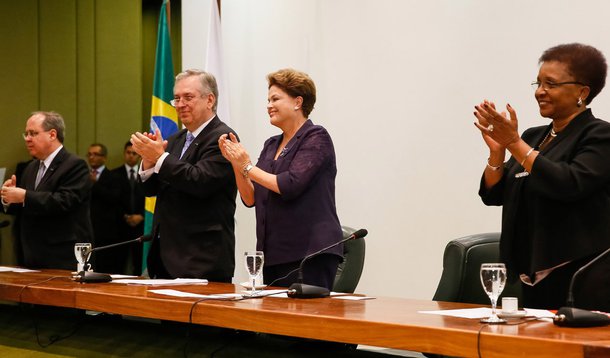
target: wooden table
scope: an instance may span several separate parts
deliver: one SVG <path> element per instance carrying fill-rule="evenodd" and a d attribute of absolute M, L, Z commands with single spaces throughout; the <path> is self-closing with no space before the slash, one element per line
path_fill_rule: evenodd
<path fill-rule="evenodd" d="M 316 299 L 293 299 L 268 297 L 241 301 L 202 301 L 193 310 L 192 323 L 290 336 L 393 348 L 458 356 L 477 357 L 478 333 L 481 329 L 479 345 L 482 357 L 610 357 L 610 327 L 594 328 L 560 328 L 549 322 L 534 321 L 518 325 L 483 326 L 476 320 L 418 313 L 417 311 L 476 307 L 475 305 L 396 298 L 379 297 L 371 300 L 349 301 L 330 298 Z M 189 322 L 189 313 L 196 299 L 170 297 L 149 292 L 147 286 L 110 283 L 82 284 L 71 281 L 69 271 L 46 270 L 38 273 L 0 273 L 0 299 L 75 308 L 166 320 Z M 161 287 L 201 294 L 241 292 L 242 287 L 229 284 L 211 283 L 207 285 L 193 285 Z"/>

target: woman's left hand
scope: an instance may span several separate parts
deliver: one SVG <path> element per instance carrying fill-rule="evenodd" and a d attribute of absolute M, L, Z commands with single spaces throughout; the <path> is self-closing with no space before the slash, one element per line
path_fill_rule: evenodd
<path fill-rule="evenodd" d="M 221 152 L 224 157 L 235 167 L 241 169 L 251 162 L 248 154 L 236 137 L 232 132 L 228 134 L 224 134 L 220 136 L 218 141 Z"/>
<path fill-rule="evenodd" d="M 520 137 L 518 133 L 518 120 L 515 110 L 508 103 L 506 107 L 510 115 L 510 119 L 505 112 L 498 113 L 493 103 L 486 100 L 484 102 L 476 106 L 475 105 L 476 112 L 474 113 L 478 120 L 475 125 L 483 133 L 484 137 L 487 136 L 500 145 L 504 147 L 519 141 Z"/>

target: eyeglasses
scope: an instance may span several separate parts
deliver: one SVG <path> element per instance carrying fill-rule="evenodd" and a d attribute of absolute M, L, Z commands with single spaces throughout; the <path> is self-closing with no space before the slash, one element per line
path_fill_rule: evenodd
<path fill-rule="evenodd" d="M 91 157 L 93 156 L 98 157 L 104 157 L 104 155 L 100 153 L 90 152 L 86 154 L 88 155 L 86 156 Z"/>
<path fill-rule="evenodd" d="M 49 131 L 44 131 L 40 132 L 32 130 L 29 130 L 22 133 L 22 135 L 23 139 L 27 139 L 28 137 L 33 138 L 40 134 L 40 133 L 47 132 Z"/>
<path fill-rule="evenodd" d="M 202 97 L 205 95 L 198 96 L 186 95 L 188 96 L 180 97 L 175 97 L 172 101 L 171 99 L 170 104 L 174 107 L 181 103 L 185 105 L 189 103 L 198 97 Z"/>
<path fill-rule="evenodd" d="M 549 89 L 554 89 L 560 86 L 570 84 L 576 84 L 584 86 L 588 86 L 584 84 L 584 83 L 576 81 L 557 82 L 545 81 L 535 81 L 531 83 L 532 89 L 536 90 L 541 87 L 546 91 L 551 90 Z"/>

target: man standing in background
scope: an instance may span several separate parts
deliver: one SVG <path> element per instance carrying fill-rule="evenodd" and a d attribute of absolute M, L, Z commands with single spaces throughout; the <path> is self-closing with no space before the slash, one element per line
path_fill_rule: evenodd
<path fill-rule="evenodd" d="M 146 196 L 157 196 L 153 222 L 153 240 L 148 259 L 148 270 L 151 277 L 164 278 L 202 278 L 219 282 L 231 282 L 235 265 L 234 251 L 235 247 L 234 224 L 236 186 L 232 166 L 221 154 L 218 144 L 219 135 L 234 132 L 216 116 L 216 106 L 218 95 L 216 80 L 211 74 L 198 70 L 187 70 L 177 75 L 174 90 L 174 98 L 172 102 L 185 129 L 174 134 L 164 141 L 159 130 L 154 134 L 134 133 L 131 138 L 134 150 L 142 156 L 140 174 Z"/>
<path fill-rule="evenodd" d="M 88 168 L 85 161 L 70 153 L 63 147 L 65 124 L 61 115 L 55 112 L 34 112 L 27 121 L 23 135 L 27 149 L 35 159 L 26 166 L 19 181 L 15 175 L 4 182 L 1 192 L 2 206 L 6 213 L 17 215 L 20 227 L 20 239 L 24 265 L 30 268 L 50 268 L 72 270 L 76 269 L 76 260 L 74 256 L 74 243 L 79 242 L 92 242 L 92 235 L 89 208 L 91 183 L 89 179 Z"/>
<path fill-rule="evenodd" d="M 119 201 L 120 220 L 119 229 L 120 241 L 122 242 L 135 239 L 143 235 L 144 225 L 144 211 L 145 199 L 141 185 L 138 179 L 139 163 L 141 158 L 133 148 L 131 142 L 128 141 L 124 146 L 124 164 L 112 171 L 117 181 L 120 192 Z M 142 271 L 142 257 L 143 245 L 138 243 L 125 246 L 128 256 L 127 260 L 129 264 L 126 274 L 141 275 Z"/>
<path fill-rule="evenodd" d="M 118 230 L 119 218 L 119 197 L 120 193 L 119 188 L 113 174 L 106 167 L 106 163 L 108 151 L 106 146 L 100 143 L 94 143 L 88 147 L 87 157 L 90 168 L 89 178 L 92 184 L 90 213 L 94 236 L 94 248 L 116 243 L 120 241 Z M 127 249 L 123 247 L 117 247 L 104 250 L 97 251 L 92 254 L 91 260 L 95 271 L 107 273 L 123 273 L 125 268 L 127 257 L 126 253 Z"/>

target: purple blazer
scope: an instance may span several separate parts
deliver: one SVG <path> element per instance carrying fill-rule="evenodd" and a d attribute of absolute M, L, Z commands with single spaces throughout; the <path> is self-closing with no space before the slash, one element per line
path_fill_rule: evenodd
<path fill-rule="evenodd" d="M 254 182 L 257 230 L 257 249 L 265 252 L 265 265 L 269 266 L 297 261 L 314 252 L 341 240 L 342 234 L 340 223 L 336 212 L 335 195 L 336 159 L 331 137 L 324 128 L 307 120 L 285 147 L 278 159 L 274 160 L 275 154 L 282 139 L 282 135 L 271 137 L 265 143 L 256 166 L 265 171 L 276 174 L 281 195 L 267 189 Z M 327 252 L 342 257 L 343 249 L 341 245 Z"/>

